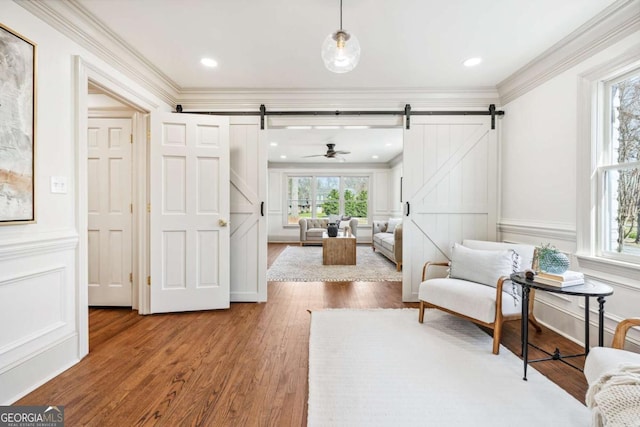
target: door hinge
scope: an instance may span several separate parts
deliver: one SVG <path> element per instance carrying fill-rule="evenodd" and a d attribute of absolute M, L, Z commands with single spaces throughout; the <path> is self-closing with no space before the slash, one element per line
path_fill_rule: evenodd
<path fill-rule="evenodd" d="M 147 142 L 150 142 L 151 137 L 151 133 L 150 130 L 147 130 Z"/>
<path fill-rule="evenodd" d="M 130 143 L 133 144 L 133 134 L 130 134 Z"/>
<path fill-rule="evenodd" d="M 130 213 L 133 213 L 133 204 L 130 204 Z"/>
<path fill-rule="evenodd" d="M 134 274 L 130 273 L 129 278 L 130 283 L 134 282 L 133 281 L 133 275 Z"/>
<path fill-rule="evenodd" d="M 151 205 L 149 202 L 147 205 L 147 212 L 150 213 L 151 211 Z"/>
<path fill-rule="evenodd" d="M 149 285 L 151 285 L 151 279 L 149 275 L 147 278 L 147 285 L 151 286 Z"/>

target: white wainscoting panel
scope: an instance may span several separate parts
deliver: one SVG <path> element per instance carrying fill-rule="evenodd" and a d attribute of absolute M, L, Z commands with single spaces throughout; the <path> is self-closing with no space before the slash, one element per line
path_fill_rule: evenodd
<path fill-rule="evenodd" d="M 75 250 L 77 243 L 77 234 L 72 230 L 61 230 L 53 232 L 31 233 L 27 236 L 11 238 L 7 235 L 0 245 L 0 405 L 9 404 L 78 361 L 79 348 L 76 312 Z"/>
<path fill-rule="evenodd" d="M 43 270 L 36 270 L 28 274 L 6 278 L 0 278 L 0 301 L 4 302 L 0 311 L 0 325 L 12 325 L 0 329 L 0 354 L 5 353 L 8 349 L 22 344 L 30 340 L 39 338 L 48 332 L 65 325 L 64 312 L 66 302 L 64 298 L 65 271 L 67 267 L 63 265 Z"/>
<path fill-rule="evenodd" d="M 576 244 L 575 228 L 568 224 L 516 221 L 503 219 L 499 222 L 500 240 L 516 243 L 538 245 L 550 243 L 568 255 L 571 261 L 570 269 L 583 272 L 588 279 L 598 281 L 612 287 L 614 292 L 611 296 L 607 297 L 604 308 L 605 312 L 604 327 L 605 336 L 604 341 L 605 346 L 610 346 L 613 334 L 619 321 L 626 318 L 639 316 L 638 305 L 640 298 L 640 278 L 633 278 L 591 270 L 582 265 L 575 256 Z M 585 301 L 584 297 L 573 297 L 537 291 L 534 310 L 538 319 L 549 328 L 584 346 L 584 307 Z M 590 313 L 590 345 L 595 346 L 598 342 L 598 304 L 596 298 L 591 298 L 589 303 Z M 640 351 L 640 331 L 632 330 L 628 333 L 627 347 Z"/>

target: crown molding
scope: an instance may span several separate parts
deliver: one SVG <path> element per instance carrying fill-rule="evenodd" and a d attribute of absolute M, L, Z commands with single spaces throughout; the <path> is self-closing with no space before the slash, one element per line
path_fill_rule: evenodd
<path fill-rule="evenodd" d="M 170 105 L 174 105 L 180 89 L 178 85 L 129 45 L 119 36 L 104 25 L 75 0 L 57 1 L 23 1 L 13 0 L 19 5 L 75 42 L 148 90 L 154 95 Z"/>
<path fill-rule="evenodd" d="M 531 90 L 631 34 L 640 30 L 640 0 L 618 0 L 583 25 L 497 85 L 500 98 L 498 105 L 505 105 Z"/>
<path fill-rule="evenodd" d="M 215 90 L 199 88 L 188 88 L 181 91 L 177 103 L 182 105 L 184 110 L 238 111 L 245 110 L 258 110 L 262 103 L 270 110 L 331 109 L 352 109 L 403 110 L 406 104 L 411 104 L 412 110 L 429 109 L 486 109 L 491 104 L 497 104 L 499 100 L 497 89 L 489 87 L 471 87 L 466 88 L 434 89 L 436 88 L 398 89 L 385 88 L 381 89 L 368 88 L 336 89 L 241 89 L 231 89 Z"/>

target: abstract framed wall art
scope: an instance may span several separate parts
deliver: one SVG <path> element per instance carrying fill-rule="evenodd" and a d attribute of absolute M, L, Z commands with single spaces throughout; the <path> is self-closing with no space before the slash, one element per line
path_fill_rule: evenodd
<path fill-rule="evenodd" d="M 0 225 L 30 223 L 35 222 L 35 165 L 36 93 L 36 45 L 24 37 L 0 23 Z"/>

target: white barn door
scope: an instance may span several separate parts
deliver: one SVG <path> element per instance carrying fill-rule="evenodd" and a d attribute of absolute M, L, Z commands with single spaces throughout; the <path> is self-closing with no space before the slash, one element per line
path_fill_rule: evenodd
<path fill-rule="evenodd" d="M 88 298 L 90 306 L 132 306 L 132 129 L 132 120 L 128 118 L 90 118 L 88 122 L 87 148 L 88 174 Z"/>
<path fill-rule="evenodd" d="M 267 174 L 267 151 L 266 130 L 260 130 L 260 117 L 230 117 L 230 160 L 231 164 L 230 179 L 231 208 L 230 221 L 231 231 L 231 302 L 265 302 L 267 298 L 266 266 L 267 262 L 266 182 Z"/>
<path fill-rule="evenodd" d="M 496 240 L 497 199 L 497 150 L 496 131 L 490 129 L 490 116 L 412 116 L 410 129 L 404 131 L 404 162 L 403 193 L 405 200 L 403 226 L 403 301 L 417 301 L 423 263 L 427 261 L 446 261 L 450 254 L 451 245 L 464 239 Z"/>
<path fill-rule="evenodd" d="M 229 118 L 198 115 L 163 113 L 156 113 L 151 116 L 150 174 L 150 263 L 151 279 L 150 305 L 151 313 L 229 308 L 230 303 L 230 282 L 229 259 L 230 238 L 229 225 Z"/>

